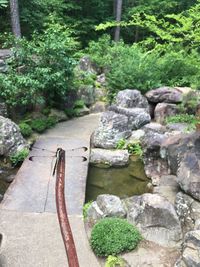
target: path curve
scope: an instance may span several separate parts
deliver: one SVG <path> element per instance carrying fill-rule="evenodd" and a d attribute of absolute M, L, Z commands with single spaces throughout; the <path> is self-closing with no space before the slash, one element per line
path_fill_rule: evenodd
<path fill-rule="evenodd" d="M 57 218 L 55 200 L 55 177 L 51 177 L 52 163 L 51 157 L 35 157 L 33 162 L 27 159 L 23 164 L 13 182 L 6 193 L 3 201 L 0 206 L 0 231 L 3 235 L 3 240 L 0 249 L 0 266 L 5 267 L 62 267 L 67 266 L 67 260 Z M 79 261 L 81 267 L 100 267 L 99 263 L 90 248 L 85 231 L 82 215 L 82 207 L 84 202 L 86 182 L 88 166 L 88 162 L 82 162 L 80 157 L 83 156 L 89 157 L 89 153 L 82 150 L 70 151 L 72 149 L 84 146 L 90 147 L 90 138 L 91 134 L 98 125 L 99 114 L 94 114 L 57 124 L 57 126 L 43 134 L 40 139 L 36 142 L 35 146 L 54 151 L 60 146 L 67 151 L 66 172 L 66 200 L 68 212 L 77 250 Z M 50 156 L 50 152 L 34 149 L 30 155 L 41 156 Z"/>

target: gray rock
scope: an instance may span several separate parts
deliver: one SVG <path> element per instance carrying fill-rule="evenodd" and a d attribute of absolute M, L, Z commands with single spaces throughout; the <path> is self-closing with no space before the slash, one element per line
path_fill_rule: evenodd
<path fill-rule="evenodd" d="M 68 118 L 64 111 L 59 110 L 55 109 L 51 109 L 49 116 L 55 117 L 56 118 L 58 122 L 60 122 L 68 120 Z"/>
<path fill-rule="evenodd" d="M 94 63 L 93 64 L 89 56 L 84 56 L 80 59 L 79 64 L 79 66 L 77 66 L 81 69 L 80 70 L 87 72 L 93 73 L 96 74 L 97 70 L 97 69 Z"/>
<path fill-rule="evenodd" d="M 192 231 L 187 233 L 185 236 L 185 240 L 183 246 L 184 248 L 182 256 L 183 261 L 187 267 L 200 267 L 200 230 L 195 230 L 197 231 Z"/>
<path fill-rule="evenodd" d="M 7 66 L 4 60 L 0 59 L 0 73 L 5 73 L 7 70 Z"/>
<path fill-rule="evenodd" d="M 160 178 L 160 180 L 158 186 L 154 187 L 153 192 L 154 193 L 158 194 L 166 198 L 168 201 L 174 205 L 177 195 L 177 194 L 180 190 L 179 186 L 176 180 L 176 176 L 170 175 L 165 175 Z"/>
<path fill-rule="evenodd" d="M 106 77 L 105 73 L 101 73 L 103 74 L 97 75 L 97 79 L 96 80 L 101 86 L 105 86 L 106 84 Z"/>
<path fill-rule="evenodd" d="M 146 98 L 143 96 L 142 96 L 141 92 L 135 89 L 127 89 L 122 91 L 121 91 L 117 94 L 116 99 L 116 104 L 118 107 L 127 108 L 142 108 L 149 112 L 148 102 Z"/>
<path fill-rule="evenodd" d="M 177 180 L 181 188 L 187 193 L 196 199 L 200 201 L 200 153 L 191 152 L 187 152 L 181 159 L 177 174 Z"/>
<path fill-rule="evenodd" d="M 193 153 L 198 154 L 200 150 L 200 133 L 198 132 L 194 132 L 196 133 L 184 134 L 174 135 L 170 136 L 163 141 L 161 145 L 161 149 L 160 153 L 162 158 L 168 160 L 168 163 L 170 168 L 171 174 L 172 174 L 176 175 L 177 173 L 178 167 L 181 160 L 188 151 L 191 152 L 195 152 Z"/>
<path fill-rule="evenodd" d="M 96 101 L 95 88 L 93 85 L 81 85 L 77 93 L 77 98 L 83 100 L 86 105 L 89 106 L 93 105 L 95 102 Z"/>
<path fill-rule="evenodd" d="M 132 132 L 132 133 L 128 140 L 127 141 L 128 143 L 141 141 L 145 134 L 144 130 L 140 129 L 133 131 Z"/>
<path fill-rule="evenodd" d="M 118 217 L 123 218 L 126 216 L 126 212 L 121 201 L 119 197 L 113 195 L 105 194 L 104 195 L 100 195 L 98 196 L 96 201 L 92 203 L 93 204 L 89 207 L 87 215 L 87 219 L 90 224 L 95 224 L 99 219 L 107 217 Z"/>
<path fill-rule="evenodd" d="M 111 166 L 124 166 L 128 165 L 129 161 L 129 154 L 127 150 L 108 150 L 102 149 L 94 148 L 91 150 L 90 159 L 90 163 L 96 165 L 101 164 L 105 164 Z"/>
<path fill-rule="evenodd" d="M 127 218 L 129 222 L 137 226 L 141 232 L 144 238 L 150 241 L 152 241 L 161 245 L 168 246 L 174 246 L 178 245 L 181 240 L 182 236 L 181 226 L 178 217 L 172 204 L 163 197 L 155 194 L 144 194 L 140 196 L 136 196 L 126 199 L 124 202 L 126 206 L 127 212 Z"/>
<path fill-rule="evenodd" d="M 158 185 L 160 177 L 163 175 L 165 175 L 169 174 L 169 170 L 167 160 L 163 159 L 161 159 L 160 154 L 160 150 L 162 143 L 166 138 L 167 137 L 163 134 L 156 132 L 155 132 L 150 129 L 145 135 L 143 139 L 142 138 L 143 155 L 144 167 L 147 177 L 151 178 L 153 185 Z"/>
<path fill-rule="evenodd" d="M 0 100 L 0 116 L 7 117 L 8 117 L 7 107 L 5 103 L 6 102 L 4 102 Z"/>
<path fill-rule="evenodd" d="M 154 115 L 154 117 L 155 121 L 161 124 L 163 124 L 165 121 L 167 117 L 175 115 L 179 113 L 179 110 L 177 105 L 176 104 L 162 103 L 158 103 L 155 108 Z"/>
<path fill-rule="evenodd" d="M 147 124 L 142 127 L 142 130 L 146 131 L 144 132 L 146 133 L 151 132 L 155 132 L 160 134 L 164 134 L 166 131 L 166 127 L 160 124 L 160 123 L 155 122 L 151 122 Z"/>
<path fill-rule="evenodd" d="M 107 107 L 106 103 L 101 101 L 97 101 L 90 109 L 90 113 L 96 113 L 105 112 Z"/>
<path fill-rule="evenodd" d="M 27 147 L 28 147 L 26 142 L 22 136 L 20 132 L 20 130 L 18 126 L 13 122 L 10 119 L 0 116 L 0 155 L 3 156 L 9 156 Z"/>
<path fill-rule="evenodd" d="M 131 130 L 135 130 L 140 128 L 146 124 L 150 122 L 151 118 L 149 114 L 145 109 L 141 108 L 124 108 L 119 106 L 113 105 L 109 107 L 110 112 L 111 111 L 114 111 L 115 113 L 124 115 L 128 117 L 129 128 L 130 126 Z"/>
<path fill-rule="evenodd" d="M 190 131 L 191 126 L 189 124 L 185 123 L 170 123 L 166 125 L 166 127 L 167 131 L 172 132 L 176 132 L 178 134 L 182 133 L 184 134 L 188 132 L 192 131 L 192 128 Z"/>
<path fill-rule="evenodd" d="M 175 209 L 181 223 L 183 231 L 183 233 L 187 233 L 187 232 L 198 228 L 199 227 L 200 211 L 200 202 L 197 201 L 188 195 L 183 193 L 184 192 L 180 192 L 176 195 L 175 204 Z"/>
<path fill-rule="evenodd" d="M 182 102 L 182 92 L 179 92 L 181 91 L 174 88 L 166 87 L 161 87 L 156 89 L 148 91 L 145 96 L 146 96 L 149 102 L 158 103 L 164 102 L 167 103 L 178 103 Z"/>
<path fill-rule="evenodd" d="M 110 111 L 106 112 L 102 114 L 99 126 L 95 131 L 92 137 L 91 144 L 95 147 L 110 149 L 115 148 L 117 144 L 117 143 L 120 139 L 124 139 L 128 138 L 131 134 L 131 129 L 129 123 L 128 117 L 124 115 L 118 114 L 114 112 Z"/>

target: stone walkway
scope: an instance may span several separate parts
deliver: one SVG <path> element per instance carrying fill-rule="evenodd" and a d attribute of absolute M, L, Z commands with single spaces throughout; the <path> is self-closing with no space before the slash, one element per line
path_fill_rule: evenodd
<path fill-rule="evenodd" d="M 57 218 L 55 203 L 55 177 L 52 177 L 52 153 L 35 149 L 30 154 L 36 156 L 32 162 L 28 158 L 23 164 L 18 173 L 16 178 L 5 195 L 4 199 L 0 206 L 0 231 L 3 235 L 3 238 L 0 249 L 0 266 L 5 267 L 61 267 L 68 266 L 67 260 L 61 235 Z M 66 201 L 72 229 L 79 259 L 80 267 L 98 267 L 99 263 L 90 248 L 85 231 L 82 215 L 82 209 L 84 201 L 88 165 L 88 161 L 82 162 L 81 156 L 89 157 L 89 151 L 85 152 L 82 149 L 70 150 L 84 146 L 89 147 L 90 135 L 98 124 L 99 114 L 87 116 L 58 124 L 55 128 L 48 131 L 36 142 L 35 146 L 54 151 L 59 147 L 65 148 L 67 157 L 66 162 Z M 37 157 L 39 156 L 49 156 L 47 157 Z"/>

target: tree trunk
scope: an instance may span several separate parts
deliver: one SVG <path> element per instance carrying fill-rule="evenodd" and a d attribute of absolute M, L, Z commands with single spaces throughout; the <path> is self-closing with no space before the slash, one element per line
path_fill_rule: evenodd
<path fill-rule="evenodd" d="M 18 0 L 10 0 L 10 5 L 11 19 L 12 31 L 15 37 L 17 38 L 21 38 L 21 32 L 19 16 L 19 11 Z"/>
<path fill-rule="evenodd" d="M 116 22 L 121 22 L 122 6 L 122 0 L 116 0 L 116 4 L 115 2 L 116 8 Z M 120 39 L 120 26 L 117 26 L 115 29 L 115 33 L 114 38 L 115 42 L 118 42 Z"/>

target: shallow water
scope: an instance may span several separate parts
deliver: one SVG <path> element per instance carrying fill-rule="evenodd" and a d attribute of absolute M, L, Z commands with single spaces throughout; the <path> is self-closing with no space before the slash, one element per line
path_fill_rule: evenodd
<path fill-rule="evenodd" d="M 140 195 L 146 192 L 149 192 L 147 185 L 149 183 L 149 179 L 145 175 L 143 163 L 140 159 L 132 157 L 129 166 L 121 168 L 101 168 L 93 166 L 90 166 L 88 175 L 86 193 L 86 202 L 91 200 L 95 200 L 99 194 L 111 194 L 119 196 L 121 198 L 129 197 L 135 195 Z"/>

